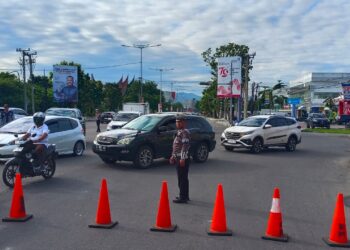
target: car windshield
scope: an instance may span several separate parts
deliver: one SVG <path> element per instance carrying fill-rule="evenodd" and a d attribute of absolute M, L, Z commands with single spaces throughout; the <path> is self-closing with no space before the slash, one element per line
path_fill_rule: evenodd
<path fill-rule="evenodd" d="M 163 117 L 157 116 L 141 116 L 133 120 L 124 126 L 122 128 L 135 130 L 142 131 L 151 131 L 158 123 L 162 118 Z"/>
<path fill-rule="evenodd" d="M 263 123 L 268 119 L 266 118 L 257 118 L 251 117 L 246 119 L 245 119 L 238 124 L 238 126 L 255 127 L 259 127 L 263 125 Z"/>
<path fill-rule="evenodd" d="M 116 116 L 115 120 L 118 121 L 129 121 L 135 119 L 137 116 L 138 118 L 138 115 L 133 113 L 118 113 Z"/>
<path fill-rule="evenodd" d="M 19 119 L 18 119 L 11 122 L 7 124 L 0 128 L 0 132 L 5 133 L 19 133 L 17 134 L 26 133 L 29 129 L 29 128 L 33 126 L 34 125 L 32 117 L 24 117 Z"/>
<path fill-rule="evenodd" d="M 76 117 L 76 113 L 72 110 L 62 110 L 59 109 L 55 110 L 47 110 L 46 113 L 48 115 L 62 116 L 66 116 L 74 118 L 78 118 Z"/>
<path fill-rule="evenodd" d="M 323 114 L 313 114 L 313 116 L 311 117 L 316 118 L 325 118 L 325 115 Z"/>

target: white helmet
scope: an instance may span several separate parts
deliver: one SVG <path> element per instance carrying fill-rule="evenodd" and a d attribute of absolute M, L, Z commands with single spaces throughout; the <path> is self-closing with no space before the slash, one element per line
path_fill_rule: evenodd
<path fill-rule="evenodd" d="M 38 127 L 42 126 L 44 122 L 45 118 L 45 114 L 42 112 L 38 112 L 34 114 L 33 117 L 34 124 Z"/>

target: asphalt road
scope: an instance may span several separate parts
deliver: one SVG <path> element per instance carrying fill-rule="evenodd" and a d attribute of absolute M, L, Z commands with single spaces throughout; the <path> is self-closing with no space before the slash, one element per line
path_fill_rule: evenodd
<path fill-rule="evenodd" d="M 88 126 L 88 148 L 83 157 L 60 157 L 57 161 L 57 170 L 53 179 L 48 180 L 38 177 L 23 180 L 25 202 L 27 213 L 35 215 L 33 219 L 25 223 L 10 223 L 0 222 L 0 249 L 237 249 L 326 249 L 330 248 L 320 239 L 329 233 L 337 192 L 343 192 L 347 203 L 350 192 L 349 167 L 350 137 L 307 134 L 303 132 L 302 143 L 297 147 L 297 151 L 291 153 L 279 148 L 271 149 L 258 155 L 254 155 L 245 150 L 228 152 L 218 145 L 205 164 L 192 164 L 190 168 L 190 194 L 191 202 L 187 204 L 170 204 L 172 220 L 179 228 L 175 233 L 158 233 L 149 231 L 155 222 L 161 185 L 162 180 L 167 180 L 170 201 L 178 192 L 175 169 L 164 160 L 157 160 L 154 167 L 145 170 L 135 169 L 129 162 L 111 165 L 104 164 L 91 150 L 91 142 L 96 134 L 94 123 L 90 122 Z M 280 188 L 284 230 L 290 237 L 290 242 L 284 243 L 260 240 L 266 228 L 273 190 L 276 186 Z M 228 228 L 233 230 L 234 235 L 230 237 L 220 237 L 208 236 L 206 232 L 210 222 L 218 183 L 223 184 Z M 112 219 L 119 221 L 119 225 L 110 230 L 87 228 L 95 219 L 101 179 L 107 178 Z M 8 214 L 11 203 L 12 191 L 0 183 L 0 216 L 5 218 Z M 223 129 L 222 125 L 215 124 L 218 137 Z M 346 208 L 347 216 L 350 209 Z"/>

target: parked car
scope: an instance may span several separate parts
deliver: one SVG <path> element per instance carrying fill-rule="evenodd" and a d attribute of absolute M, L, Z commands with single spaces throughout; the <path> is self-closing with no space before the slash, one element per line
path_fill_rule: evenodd
<path fill-rule="evenodd" d="M 28 116 L 27 112 L 20 108 L 12 107 L 10 107 L 9 110 L 13 112 L 14 116 L 14 119 L 18 119 L 25 116 Z M 4 108 L 2 107 L 0 107 L 0 112 L 3 112 Z"/>
<path fill-rule="evenodd" d="M 52 116 L 46 116 L 45 123 L 48 127 L 50 132 L 48 138 L 49 144 L 56 144 L 56 151 L 59 155 L 68 154 L 72 154 L 76 156 L 81 156 L 86 148 L 86 142 L 82 127 L 77 119 L 68 117 Z M 0 128 L 0 161 L 5 161 L 13 156 L 13 149 L 17 147 L 14 141 L 24 135 L 28 130 L 28 129 L 34 125 L 32 116 L 27 116 L 13 121 Z"/>
<path fill-rule="evenodd" d="M 172 144 L 176 133 L 175 114 L 150 114 L 148 115 L 143 115 L 131 121 L 119 129 L 103 132 L 97 135 L 93 144 L 93 152 L 97 154 L 106 163 L 113 163 L 118 160 L 132 161 L 135 166 L 142 168 L 150 167 L 155 159 L 163 157 L 169 159 L 172 151 Z M 184 115 L 186 119 L 185 123 L 191 134 L 191 140 L 190 153 L 193 159 L 197 162 L 205 162 L 210 152 L 214 150 L 216 143 L 215 138 L 215 134 L 211 125 L 203 117 L 191 115 Z"/>
<path fill-rule="evenodd" d="M 327 118 L 323 113 L 310 113 L 307 119 L 306 120 L 307 128 L 324 127 L 328 129 L 330 128 L 330 122 Z"/>
<path fill-rule="evenodd" d="M 84 136 L 86 133 L 86 123 L 85 119 L 82 114 L 82 113 L 79 109 L 75 108 L 49 108 L 46 112 L 45 111 L 46 115 L 64 116 L 78 119 L 83 129 L 84 133 Z"/>
<path fill-rule="evenodd" d="M 109 122 L 109 123 L 107 126 L 107 131 L 120 128 L 130 121 L 142 115 L 142 113 L 141 112 L 125 111 L 119 111 L 113 121 Z"/>
<path fill-rule="evenodd" d="M 108 123 L 116 118 L 116 113 L 112 111 L 108 111 L 110 112 L 103 112 L 101 115 L 101 123 Z"/>
<path fill-rule="evenodd" d="M 280 146 L 285 147 L 287 151 L 295 151 L 297 144 L 301 142 L 301 127 L 294 118 L 272 115 L 260 115 L 256 116 L 253 116 L 243 120 L 235 126 L 225 129 L 221 136 L 221 143 L 227 151 L 232 151 L 236 148 L 245 148 L 250 149 L 254 153 L 260 153 L 265 148 L 272 146 Z"/>

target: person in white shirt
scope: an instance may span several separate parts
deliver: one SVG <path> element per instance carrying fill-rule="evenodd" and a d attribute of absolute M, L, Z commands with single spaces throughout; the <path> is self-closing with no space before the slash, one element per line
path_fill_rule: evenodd
<path fill-rule="evenodd" d="M 39 161 L 39 165 L 43 164 L 42 163 L 42 156 L 48 145 L 48 138 L 49 130 L 46 124 L 44 124 L 45 116 L 46 115 L 42 112 L 38 112 L 33 115 L 33 120 L 35 125 L 30 128 L 27 132 L 22 138 L 22 140 L 27 140 L 29 137 L 32 142 L 33 142 L 35 149 L 34 148 L 34 153 L 36 157 Z"/>

